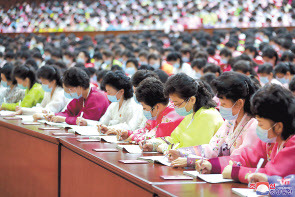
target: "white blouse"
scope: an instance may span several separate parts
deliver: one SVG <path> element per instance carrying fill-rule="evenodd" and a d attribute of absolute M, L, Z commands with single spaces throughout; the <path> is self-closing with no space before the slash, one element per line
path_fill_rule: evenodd
<path fill-rule="evenodd" d="M 120 109 L 119 108 L 119 102 L 115 102 L 110 104 L 105 114 L 101 117 L 100 121 L 86 120 L 88 126 L 94 126 L 100 124 L 102 124 L 111 127 L 109 128 L 128 130 L 135 130 L 141 127 L 144 120 L 143 115 L 143 109 L 141 105 L 136 103 L 133 98 L 131 98 L 127 100 L 124 100 Z"/>
<path fill-rule="evenodd" d="M 190 64 L 186 63 L 183 63 L 181 68 L 175 68 L 174 66 L 173 70 L 173 74 L 184 73 L 193 78 L 195 77 L 195 75 L 194 77 L 195 73 Z"/>
<path fill-rule="evenodd" d="M 69 99 L 65 98 L 63 88 L 59 87 L 56 87 L 56 88 L 51 98 L 51 92 L 46 92 L 44 93 L 44 97 L 41 103 L 38 103 L 35 107 L 31 108 L 27 108 L 23 107 L 22 110 L 23 114 L 26 115 L 31 115 L 36 113 L 40 113 L 43 111 L 41 110 L 46 110 L 48 112 L 57 113 L 62 111 L 70 101 Z"/>

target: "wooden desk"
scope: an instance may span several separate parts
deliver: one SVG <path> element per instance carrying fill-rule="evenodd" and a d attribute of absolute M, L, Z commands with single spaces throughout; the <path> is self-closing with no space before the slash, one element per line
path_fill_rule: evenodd
<path fill-rule="evenodd" d="M 176 169 L 158 164 L 123 164 L 117 161 L 123 159 L 137 159 L 141 154 L 130 154 L 122 152 L 122 151 L 110 153 L 98 153 L 92 150 L 94 148 L 115 148 L 117 144 L 113 144 L 98 142 L 78 142 L 76 138 L 60 138 L 62 146 L 61 149 L 61 197 L 89 196 L 87 197 L 96 196 L 153 196 L 154 191 L 152 185 L 154 183 L 173 182 L 171 181 L 166 181 L 160 178 L 161 175 L 182 175 L 182 169 Z M 150 154 L 143 154 L 145 156 L 152 155 Z M 193 182 L 191 181 L 181 181 L 184 182 Z"/>
<path fill-rule="evenodd" d="M 43 131 L 38 129 L 39 127 L 45 125 L 22 125 L 20 120 L 5 120 L 0 117 L 0 151 L 1 155 L 0 160 L 0 196 L 11 197 L 57 197 L 59 192 L 58 190 L 59 184 L 58 180 L 59 170 L 59 153 L 60 145 L 57 137 L 52 136 L 51 133 L 57 131 Z"/>
<path fill-rule="evenodd" d="M 192 184 L 158 184 L 153 186 L 154 188 L 154 193 L 158 194 L 158 196 L 163 197 L 173 196 L 188 197 L 194 196 L 195 197 L 232 197 L 239 196 L 233 193 L 232 194 L 231 188 L 247 188 L 247 184 L 233 183 L 213 184 L 209 184 L 198 179 L 196 183 Z"/>

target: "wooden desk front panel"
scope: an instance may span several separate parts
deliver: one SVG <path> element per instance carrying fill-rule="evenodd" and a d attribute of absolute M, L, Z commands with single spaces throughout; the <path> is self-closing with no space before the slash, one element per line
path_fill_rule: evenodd
<path fill-rule="evenodd" d="M 19 132 L 0 125 L 0 151 L 1 155 L 0 160 L 0 196 L 11 197 L 58 197 L 58 144 L 53 143 L 25 134 L 25 132 Z"/>
<path fill-rule="evenodd" d="M 137 185 L 130 182 L 124 178 L 96 164 L 82 156 L 62 146 L 61 151 L 61 197 L 76 197 L 85 196 L 89 197 L 106 196 L 137 196 L 144 197 L 148 196 L 150 197 L 154 195 Z"/>

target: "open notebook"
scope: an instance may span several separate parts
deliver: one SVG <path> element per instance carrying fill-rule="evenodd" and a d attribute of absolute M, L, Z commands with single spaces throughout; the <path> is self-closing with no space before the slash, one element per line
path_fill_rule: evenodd
<path fill-rule="evenodd" d="M 107 136 L 97 136 L 97 139 L 101 139 L 99 140 L 104 141 L 110 143 L 128 143 L 130 142 L 123 141 L 119 141 L 117 140 L 117 136 L 115 135 L 111 135 Z"/>
<path fill-rule="evenodd" d="M 141 157 L 137 158 L 140 159 L 145 160 L 150 162 L 159 163 L 167 166 L 171 166 L 171 163 L 168 159 L 168 157 L 162 156 L 143 156 L 145 157 Z"/>
<path fill-rule="evenodd" d="M 38 120 L 38 122 L 43 123 L 45 123 L 51 126 L 63 128 L 71 128 L 72 125 L 70 125 L 64 122 L 62 123 L 57 123 L 51 122 L 44 120 Z"/>
<path fill-rule="evenodd" d="M 4 117 L 7 116 L 14 116 L 14 112 L 12 111 L 0 111 L 0 116 Z"/>
<path fill-rule="evenodd" d="M 186 175 L 196 178 L 198 177 L 199 178 L 209 183 L 221 183 L 232 182 L 235 180 L 231 179 L 224 179 L 222 175 L 223 174 L 201 174 L 197 171 L 184 171 L 183 174 Z"/>
<path fill-rule="evenodd" d="M 240 196 L 245 197 L 254 197 L 258 196 L 254 190 L 253 189 L 243 188 L 232 188 L 232 192 Z"/>

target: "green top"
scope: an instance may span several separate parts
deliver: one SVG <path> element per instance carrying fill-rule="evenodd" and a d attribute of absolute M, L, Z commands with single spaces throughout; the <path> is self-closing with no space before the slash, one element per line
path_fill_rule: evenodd
<path fill-rule="evenodd" d="M 35 83 L 32 87 L 31 89 L 26 89 L 24 98 L 23 99 L 21 102 L 20 106 L 30 108 L 36 106 L 37 103 L 41 103 L 41 102 L 43 99 L 44 95 L 44 91 L 41 84 Z M 15 111 L 16 106 L 20 105 L 19 104 L 18 102 L 16 103 L 3 103 L 2 105 L 2 109 L 8 110 L 11 111 Z"/>
<path fill-rule="evenodd" d="M 177 145 L 177 148 L 195 146 L 203 144 L 208 144 L 211 138 L 212 138 L 224 121 L 219 112 L 214 108 L 204 109 L 206 108 L 201 108 L 194 114 L 193 118 L 193 113 L 186 116 L 183 120 L 178 126 L 171 134 L 171 136 L 165 137 L 167 141 L 173 144 Z M 155 150 L 159 145 L 162 151 L 166 151 L 171 148 L 165 141 L 160 138 L 155 138 L 151 140 Z"/>

